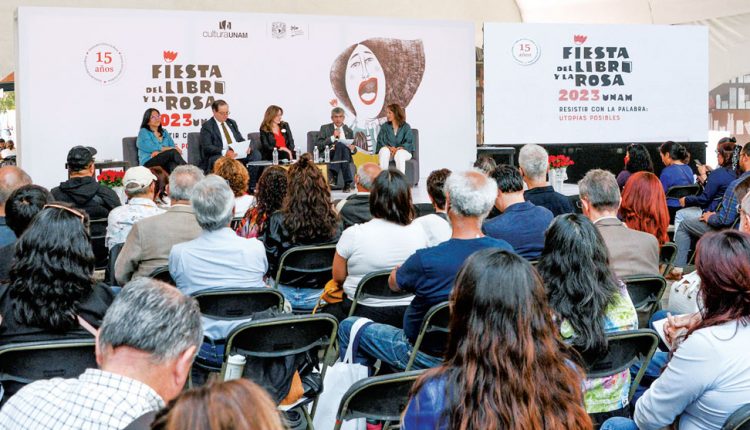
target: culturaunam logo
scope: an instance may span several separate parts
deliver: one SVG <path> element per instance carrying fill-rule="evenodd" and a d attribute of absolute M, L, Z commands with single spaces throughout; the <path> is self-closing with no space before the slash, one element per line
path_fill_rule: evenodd
<path fill-rule="evenodd" d="M 221 20 L 218 24 L 218 30 L 207 30 L 202 32 L 202 37 L 209 38 L 217 38 L 240 39 L 244 39 L 248 38 L 248 32 L 232 31 L 232 25 L 231 21 L 227 20 Z"/>

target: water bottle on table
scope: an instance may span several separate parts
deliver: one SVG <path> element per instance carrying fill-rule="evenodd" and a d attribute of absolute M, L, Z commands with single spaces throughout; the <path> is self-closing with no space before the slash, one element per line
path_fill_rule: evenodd
<path fill-rule="evenodd" d="M 330 148 L 327 144 L 325 147 L 324 158 L 325 163 L 330 163 Z"/>
<path fill-rule="evenodd" d="M 278 165 L 279 163 L 279 158 L 278 149 L 276 148 L 273 149 L 272 160 L 272 164 L 274 165 Z"/>
<path fill-rule="evenodd" d="M 314 163 L 319 163 L 319 150 L 317 146 L 314 147 L 313 155 L 313 159 Z"/>

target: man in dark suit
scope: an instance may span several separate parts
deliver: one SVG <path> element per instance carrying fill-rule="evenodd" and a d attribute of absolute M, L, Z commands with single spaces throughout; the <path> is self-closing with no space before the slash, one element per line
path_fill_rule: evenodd
<path fill-rule="evenodd" d="M 344 139 L 351 140 L 354 135 L 352 130 L 344 124 L 345 114 L 343 108 L 337 107 L 332 110 L 331 115 L 332 123 L 321 126 L 316 144 L 322 157 L 326 146 L 329 145 L 330 151 L 330 159 L 333 161 L 347 161 L 347 163 L 333 164 L 330 166 L 330 170 L 334 176 L 333 184 L 339 174 L 343 175 L 344 185 L 343 192 L 350 192 L 353 184 L 353 176 L 351 171 L 352 155 L 356 150 L 356 146 L 352 144 L 347 144 L 341 141 Z"/>
<path fill-rule="evenodd" d="M 216 160 L 223 156 L 235 157 L 235 153 L 231 146 L 232 143 L 244 141 L 245 139 L 239 130 L 236 122 L 229 118 L 229 108 L 227 103 L 223 100 L 216 100 L 212 104 L 213 117 L 204 123 L 201 129 L 199 141 L 201 156 L 201 162 L 199 167 L 203 169 L 205 173 L 210 173 Z M 260 159 L 260 155 L 257 151 L 253 150 L 247 157 L 247 161 L 256 161 Z"/>

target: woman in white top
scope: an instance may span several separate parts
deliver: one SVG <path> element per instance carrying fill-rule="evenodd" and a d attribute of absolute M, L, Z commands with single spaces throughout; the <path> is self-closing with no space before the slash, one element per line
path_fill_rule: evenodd
<path fill-rule="evenodd" d="M 249 175 L 247 169 L 238 161 L 230 157 L 222 157 L 215 162 L 213 169 L 213 173 L 225 179 L 230 187 L 235 196 L 235 202 L 234 217 L 240 217 L 244 216 L 247 210 L 255 206 L 255 198 L 246 191 L 248 191 Z"/>
<path fill-rule="evenodd" d="M 750 318 L 750 235 L 733 230 L 725 230 L 718 233 L 706 235 L 698 242 L 696 266 L 702 285 L 700 292 L 703 308 L 699 313 L 669 319 L 664 329 L 667 339 L 678 344 L 666 368 L 636 404 L 634 418 L 635 424 L 639 430 L 660 429 L 678 421 L 680 430 L 719 430 L 732 413 L 750 401 Z M 637 428 L 632 424 L 620 421 L 616 423 L 605 423 L 602 429 L 628 429 Z"/>
<path fill-rule="evenodd" d="M 369 204 L 373 219 L 365 223 L 353 225 L 344 231 L 337 245 L 333 263 L 333 279 L 343 286 L 345 297 L 343 303 L 327 306 L 325 312 L 332 313 L 341 319 L 347 316 L 359 281 L 369 273 L 386 269 L 390 270 L 402 263 L 417 250 L 428 246 L 426 234 L 421 226 L 412 222 L 415 216 L 410 189 L 404 174 L 395 169 L 381 171 L 374 181 L 370 194 Z M 392 300 L 367 299 L 357 303 L 356 315 L 368 317 L 376 322 L 389 324 L 398 327 L 403 326 L 403 313 L 413 297 L 411 296 L 402 299 Z"/>

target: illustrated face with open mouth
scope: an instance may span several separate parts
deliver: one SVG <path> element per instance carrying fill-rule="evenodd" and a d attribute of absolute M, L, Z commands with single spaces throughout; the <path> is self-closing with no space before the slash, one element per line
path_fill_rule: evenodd
<path fill-rule="evenodd" d="M 368 47 L 360 44 L 353 51 L 347 63 L 346 76 L 346 90 L 358 117 L 365 119 L 375 119 L 382 109 L 384 101 L 386 87 L 385 76 L 381 64 Z"/>

